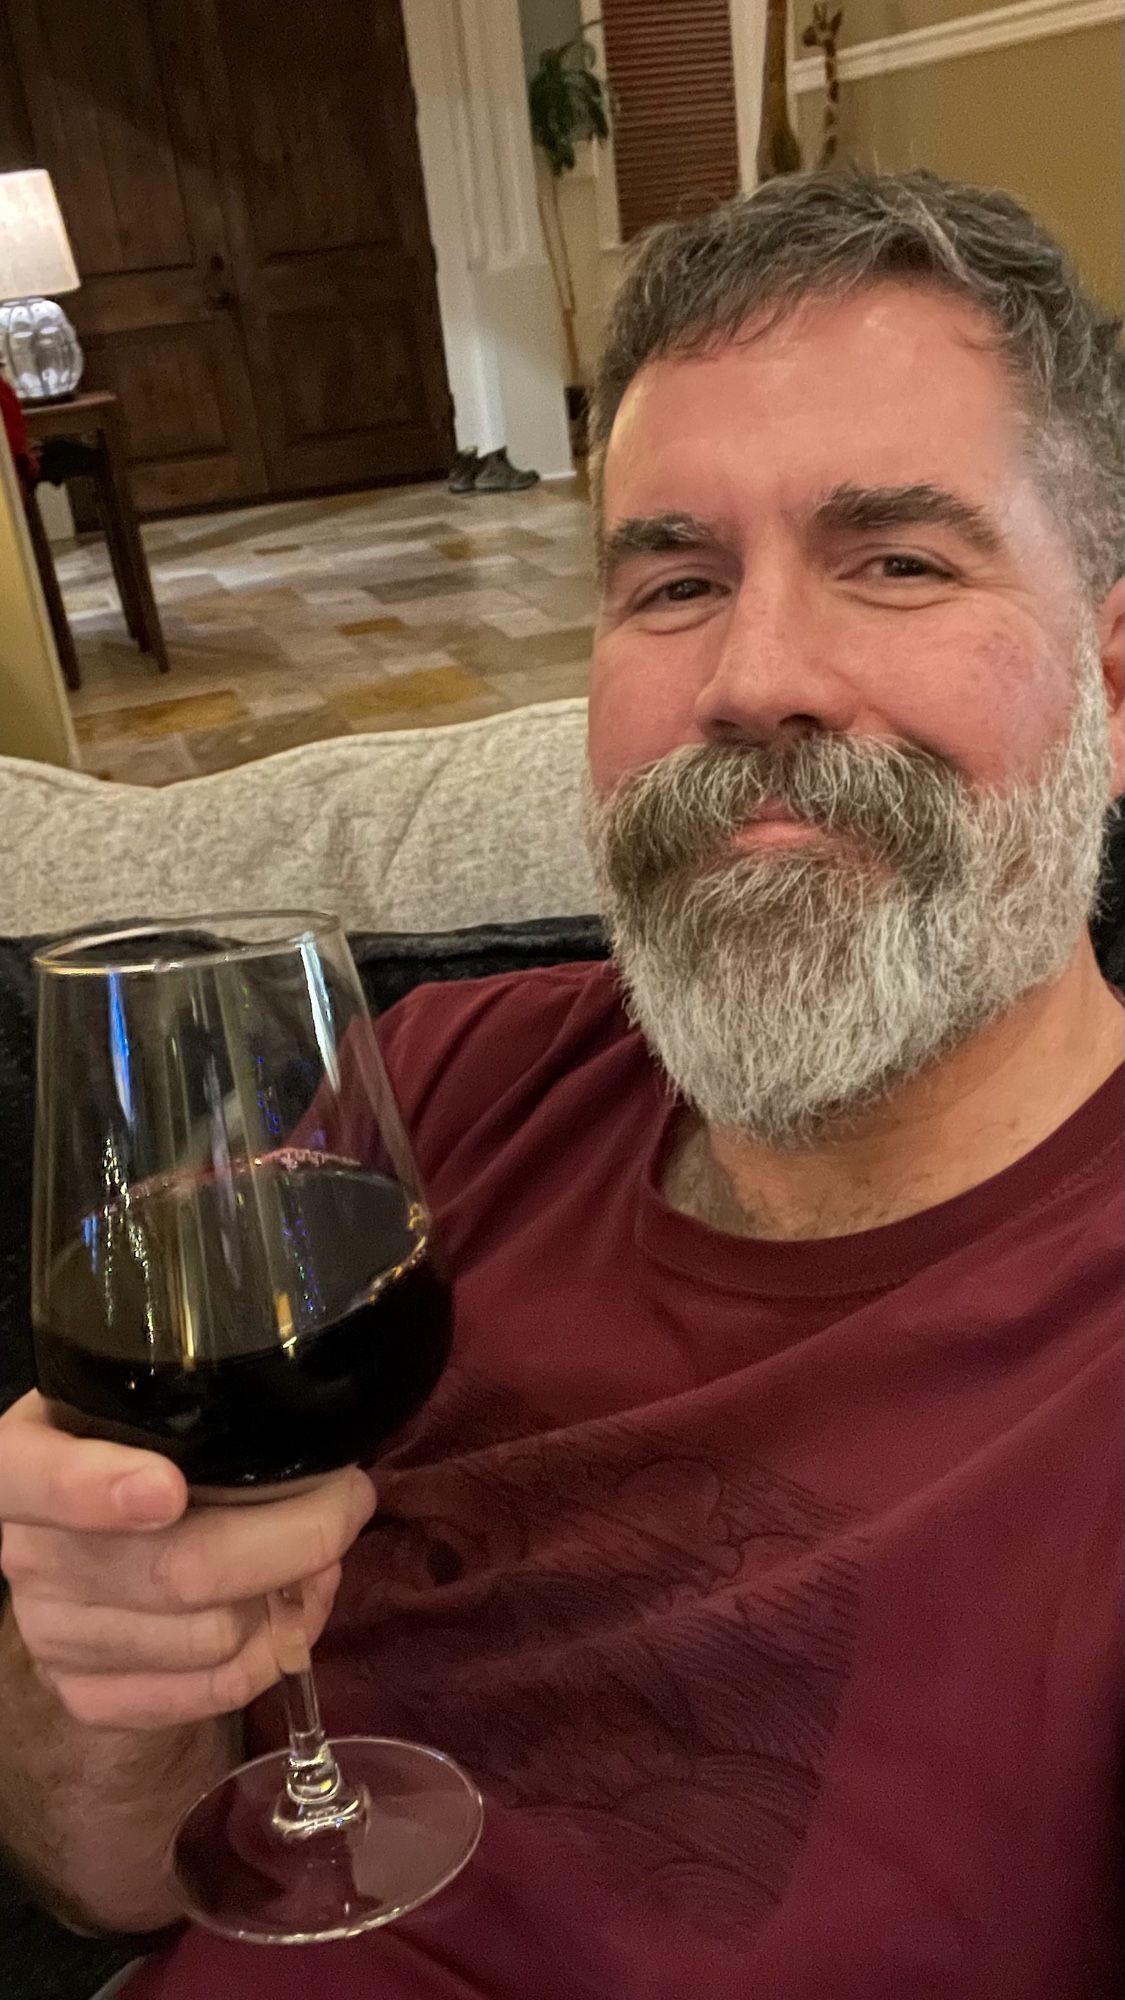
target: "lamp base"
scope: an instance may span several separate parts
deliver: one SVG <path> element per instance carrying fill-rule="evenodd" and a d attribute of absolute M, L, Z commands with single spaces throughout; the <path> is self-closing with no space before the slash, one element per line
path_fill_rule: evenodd
<path fill-rule="evenodd" d="M 43 396 L 32 397 L 25 394 L 20 396 L 21 403 L 25 405 L 34 404 L 35 408 L 40 408 L 63 405 L 73 402 L 76 398 L 77 388 L 61 393 Z"/>
<path fill-rule="evenodd" d="M 21 401 L 34 404 L 66 400 L 72 397 L 81 379 L 84 358 L 74 329 L 59 303 L 46 299 L 26 299 L 0 305 L 0 365 Z"/>

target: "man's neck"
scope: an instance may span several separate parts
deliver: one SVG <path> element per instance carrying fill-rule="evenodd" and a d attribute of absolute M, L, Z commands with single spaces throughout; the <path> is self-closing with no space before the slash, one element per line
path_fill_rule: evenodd
<path fill-rule="evenodd" d="M 1044 1140 L 1082 1105 L 1122 1062 L 1122 1008 L 1085 943 L 1059 981 L 1026 997 L 1011 1013 L 895 1093 L 861 1121 L 799 1153 L 780 1153 L 743 1136 L 708 1127 L 686 1113 L 664 1171 L 664 1192 L 671 1205 L 728 1233 L 792 1240 L 846 1235 L 889 1223 L 943 1202 L 999 1173 Z"/>

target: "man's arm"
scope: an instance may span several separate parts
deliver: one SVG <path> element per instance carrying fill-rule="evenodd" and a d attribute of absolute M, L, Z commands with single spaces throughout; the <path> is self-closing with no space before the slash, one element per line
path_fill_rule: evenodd
<path fill-rule="evenodd" d="M 9 1604 L 0 1619 L 0 1710 L 6 1721 L 0 1736 L 0 1841 L 34 1897 L 63 1923 L 79 1931 L 154 1931 L 183 1916 L 160 1864 L 180 1815 L 197 1796 L 235 1764 L 241 1755 L 241 1717 L 233 1716 L 152 1732 L 94 1729 L 78 1724 L 34 1665 L 23 1644 Z"/>
<path fill-rule="evenodd" d="M 166 1844 L 184 1807 L 238 1759 L 241 1711 L 279 1678 L 265 1602 L 267 1593 L 302 1586 L 308 1642 L 313 1645 L 327 1620 L 339 1581 L 339 1563 L 375 1506 L 371 1483 L 355 1469 L 333 1474 L 312 1490 L 251 1506 L 190 1508 L 182 1474 L 157 1455 L 54 1431 L 41 1398 L 32 1392 L 0 1419 L 0 1560 L 12 1594 L 0 1623 L 0 1840 L 37 1893 L 61 1918 L 80 1929 L 152 1930 L 179 1914 L 162 1872 Z"/>

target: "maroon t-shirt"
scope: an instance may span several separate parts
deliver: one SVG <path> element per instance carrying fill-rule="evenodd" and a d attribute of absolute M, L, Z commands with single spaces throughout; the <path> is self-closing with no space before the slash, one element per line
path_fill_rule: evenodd
<path fill-rule="evenodd" d="M 260 1949 L 189 1933 L 129 1986 L 130 2000 L 666 2000 L 1099 2000 L 1121 1990 L 1116 1946 L 1122 1751 L 1122 1073 L 1040 1146 L 981 1186 L 909 1219 L 847 1238 L 791 1242 L 733 1239 L 669 1209 L 659 1191 L 659 1163 L 674 1107 L 638 1034 L 627 1027 L 608 967 L 579 966 L 418 991 L 385 1019 L 382 1040 L 456 1281 L 454 1362 L 427 1410 L 380 1471 L 381 1510 L 353 1553 L 316 1665 L 330 1727 L 427 1740 L 460 1758 L 486 1793 L 487 1825 L 479 1852 L 456 1885 L 394 1928 L 338 1945 Z M 255 1748 L 278 1742 L 281 1722 L 272 1698 L 250 1718 Z"/>

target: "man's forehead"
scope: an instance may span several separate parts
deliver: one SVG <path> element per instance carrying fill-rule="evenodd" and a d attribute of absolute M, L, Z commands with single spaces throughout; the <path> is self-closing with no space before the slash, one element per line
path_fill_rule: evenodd
<path fill-rule="evenodd" d="M 723 378 L 719 405 L 708 413 L 715 426 L 738 421 L 740 402 L 780 392 L 811 405 L 825 400 L 880 411 L 893 393 L 918 411 L 963 393 L 966 380 L 972 380 L 977 396 L 1000 411 L 1015 412 L 1015 402 L 994 326 L 974 303 L 933 287 L 888 281 L 842 298 L 810 297 L 785 312 L 771 311 L 751 317 L 734 330 L 653 356 L 639 367 L 622 394 L 606 448 L 607 465 L 652 425 L 664 429 L 680 409 L 696 414 L 716 374 Z"/>

